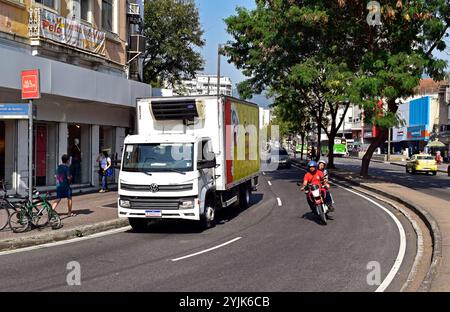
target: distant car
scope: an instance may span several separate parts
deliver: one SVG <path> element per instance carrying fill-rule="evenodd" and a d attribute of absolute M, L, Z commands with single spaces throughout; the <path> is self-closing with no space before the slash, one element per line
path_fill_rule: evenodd
<path fill-rule="evenodd" d="M 271 156 L 268 161 L 274 164 L 278 164 L 279 169 L 280 167 L 291 168 L 291 161 L 286 149 L 282 148 L 272 148 L 271 152 Z"/>
<path fill-rule="evenodd" d="M 406 168 L 406 172 L 408 173 L 425 172 L 430 172 L 434 175 L 438 174 L 437 173 L 437 164 L 434 157 L 430 155 L 426 154 L 416 154 L 418 155 L 414 155 L 407 161 Z"/>

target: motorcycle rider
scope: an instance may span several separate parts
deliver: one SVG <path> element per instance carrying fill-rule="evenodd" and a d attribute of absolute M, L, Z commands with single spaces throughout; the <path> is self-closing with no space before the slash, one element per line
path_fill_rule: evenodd
<path fill-rule="evenodd" d="M 321 160 L 318 161 L 318 170 L 323 172 L 325 181 L 328 186 L 325 200 L 328 204 L 330 211 L 334 211 L 334 205 L 333 207 L 334 201 L 331 194 L 329 190 L 329 186 L 328 179 L 329 178 L 328 171 L 326 168 L 327 167 L 327 163 L 326 161 L 321 159 Z"/>
<path fill-rule="evenodd" d="M 317 169 L 318 168 L 318 164 L 314 161 L 310 161 L 307 166 L 308 167 L 308 171 L 304 176 L 303 184 L 301 188 L 303 192 L 308 185 L 308 184 L 312 184 L 320 186 L 320 187 L 325 186 L 326 189 L 329 189 L 329 186 L 326 180 L 325 180 L 323 172 Z M 307 194 L 307 201 L 309 205 L 312 212 L 315 212 L 315 207 L 314 203 L 310 201 L 310 200 Z M 332 202 L 327 200 L 327 196 L 325 194 L 324 198 L 328 206 L 329 205 L 332 204 L 330 203 Z M 323 192 L 327 193 L 326 191 Z"/>

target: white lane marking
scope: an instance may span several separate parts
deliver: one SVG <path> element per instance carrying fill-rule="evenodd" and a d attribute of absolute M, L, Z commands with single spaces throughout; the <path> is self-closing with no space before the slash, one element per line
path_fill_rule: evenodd
<path fill-rule="evenodd" d="M 266 175 L 266 173 L 264 172 L 261 173 L 264 175 Z"/>
<path fill-rule="evenodd" d="M 269 186 L 273 186 L 272 185 L 271 181 L 267 181 Z"/>
<path fill-rule="evenodd" d="M 406 238 L 405 231 L 402 225 L 398 219 L 389 210 L 373 200 L 369 198 L 354 191 L 345 188 L 341 186 L 337 185 L 339 187 L 345 190 L 363 198 L 367 200 L 380 208 L 386 212 L 393 220 L 397 226 L 400 236 L 400 244 L 398 253 L 395 261 L 390 271 L 384 280 L 374 292 L 384 292 L 393 280 L 398 271 L 399 270 L 404 258 L 406 250 Z"/>
<path fill-rule="evenodd" d="M 83 237 L 75 238 L 67 240 L 56 242 L 49 243 L 33 246 L 21 248 L 13 250 L 4 251 L 0 252 L 0 256 L 29 251 L 46 248 L 73 243 L 85 240 L 101 237 L 105 236 L 119 233 L 131 230 L 131 226 L 127 226 L 118 229 L 114 229 L 94 234 Z"/>
<path fill-rule="evenodd" d="M 278 206 L 282 206 L 282 203 L 280 198 L 278 196 L 277 198 Z"/>
<path fill-rule="evenodd" d="M 236 241 L 241 239 L 243 237 L 238 237 L 236 238 L 235 238 L 222 244 L 216 246 L 202 251 L 191 254 L 181 257 L 173 259 L 170 260 L 173 262 L 196 256 L 197 255 L 199 255 L 222 247 L 232 243 Z"/>
<path fill-rule="evenodd" d="M 393 280 L 398 271 L 399 270 L 404 258 L 406 250 L 406 236 L 405 231 L 402 225 L 398 219 L 387 209 L 378 203 L 371 199 L 354 191 L 348 189 L 339 185 L 335 184 L 339 187 L 345 190 L 363 198 L 367 200 L 383 210 L 391 217 L 397 226 L 399 232 L 400 238 L 400 244 L 398 253 L 395 261 L 390 271 L 384 280 L 374 292 L 384 292 Z"/>

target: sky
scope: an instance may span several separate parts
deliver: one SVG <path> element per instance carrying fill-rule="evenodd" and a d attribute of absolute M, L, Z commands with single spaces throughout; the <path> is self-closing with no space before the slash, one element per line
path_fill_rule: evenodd
<path fill-rule="evenodd" d="M 236 13 L 236 7 L 244 7 L 248 9 L 255 9 L 255 0 L 195 0 L 200 16 L 201 25 L 204 32 L 204 38 L 206 43 L 201 52 L 205 60 L 205 64 L 203 73 L 217 75 L 217 56 L 218 44 L 222 44 L 232 39 L 226 30 L 226 26 L 224 19 Z M 230 77 L 234 87 L 238 83 L 246 79 L 246 78 L 233 64 L 229 64 L 223 55 L 221 58 L 221 75 Z M 263 96 L 256 96 L 250 100 L 262 106 L 267 106 L 271 102 Z"/>

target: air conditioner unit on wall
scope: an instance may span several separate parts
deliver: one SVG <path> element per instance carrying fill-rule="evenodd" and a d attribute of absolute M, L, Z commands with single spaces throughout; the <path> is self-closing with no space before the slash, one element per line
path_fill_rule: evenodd
<path fill-rule="evenodd" d="M 136 35 L 130 35 L 130 41 L 129 48 L 129 52 L 134 53 L 143 53 L 145 50 L 145 38 L 143 35 L 139 35 L 135 34 Z"/>

